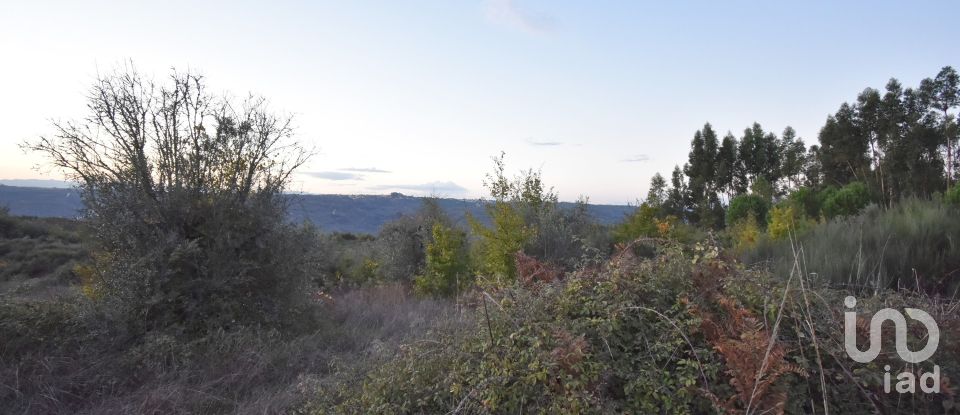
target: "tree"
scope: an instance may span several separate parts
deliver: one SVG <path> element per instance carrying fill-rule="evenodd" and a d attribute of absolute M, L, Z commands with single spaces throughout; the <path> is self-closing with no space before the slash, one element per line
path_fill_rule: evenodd
<path fill-rule="evenodd" d="M 434 225 L 438 223 L 448 227 L 452 226 L 452 221 L 440 207 L 436 199 L 432 198 L 423 198 L 421 206 L 416 213 L 409 215 L 404 215 L 397 219 L 384 224 L 378 234 L 376 240 L 376 254 L 382 265 L 381 269 L 384 279 L 391 281 L 410 281 L 413 277 L 422 273 L 426 265 L 426 256 L 425 247 L 432 242 L 432 230 Z"/>
<path fill-rule="evenodd" d="M 942 188 L 944 181 L 944 162 L 940 150 L 943 144 L 943 130 L 939 127 L 936 114 L 930 110 L 929 92 L 908 88 L 902 91 L 898 82 L 891 80 L 884 98 L 885 151 L 883 166 L 886 173 L 885 183 L 891 198 L 909 195 L 925 196 Z M 931 81 L 925 81 L 920 89 L 929 90 Z"/>
<path fill-rule="evenodd" d="M 694 137 L 691 142 L 691 149 L 688 156 L 688 161 L 684 166 L 684 173 L 687 178 L 688 188 L 691 194 L 692 198 L 697 199 L 701 198 L 705 192 L 706 188 L 706 178 L 703 171 L 708 167 L 709 162 L 704 147 L 704 141 L 702 133 L 699 130 L 695 132 Z"/>
<path fill-rule="evenodd" d="M 718 191 L 727 193 L 729 199 L 734 194 L 740 193 L 735 185 L 735 177 L 737 169 L 737 140 L 732 134 L 728 133 L 723 139 L 717 156 L 716 169 L 716 183 Z"/>
<path fill-rule="evenodd" d="M 706 123 L 702 130 L 696 132 L 691 143 L 691 150 L 688 158 L 688 162 L 684 167 L 684 172 L 688 179 L 687 184 L 692 212 L 691 218 L 693 222 L 698 223 L 703 219 L 708 219 L 713 206 L 713 202 L 716 198 L 717 181 L 716 177 L 717 171 L 718 144 L 717 137 L 710 124 Z"/>
<path fill-rule="evenodd" d="M 870 162 L 870 170 L 872 170 L 875 181 L 882 193 L 884 190 L 884 184 L 881 165 L 882 155 L 883 125 L 882 100 L 878 91 L 872 88 L 867 88 L 857 96 L 857 102 L 855 107 L 856 113 L 856 122 L 868 145 Z"/>
<path fill-rule="evenodd" d="M 667 184 L 665 178 L 659 173 L 655 173 L 651 179 L 646 201 L 644 202 L 657 209 L 658 209 L 666 202 L 667 196 Z"/>
<path fill-rule="evenodd" d="M 794 128 L 787 126 L 782 135 L 782 150 L 781 169 L 783 176 L 787 179 L 789 188 L 794 189 L 800 186 L 800 177 L 804 171 L 805 159 L 807 150 L 803 140 L 797 137 Z"/>
<path fill-rule="evenodd" d="M 440 296 L 449 296 L 457 293 L 469 286 L 467 260 L 467 255 L 464 232 L 451 226 L 438 222 L 432 226 L 431 233 L 432 237 L 425 250 L 425 269 L 423 274 L 415 278 L 414 285 L 417 292 L 422 294 Z"/>
<path fill-rule="evenodd" d="M 204 79 L 196 74 L 173 71 L 163 84 L 144 78 L 131 66 L 97 79 L 87 96 L 89 115 L 80 121 L 54 123 L 56 134 L 25 145 L 42 153 L 79 185 L 100 258 L 98 282 L 106 301 L 112 302 L 134 327 L 172 329 L 185 334 L 244 324 L 281 325 L 303 300 L 309 265 L 305 260 L 309 237 L 286 223 L 286 198 L 283 194 L 292 172 L 306 161 L 310 154 L 293 140 L 292 118 L 269 113 L 265 98 L 250 96 L 239 102 L 219 98 L 207 91 Z"/>
<path fill-rule="evenodd" d="M 825 217 L 830 218 L 853 215 L 861 211 L 871 201 L 868 188 L 862 183 L 856 181 L 845 186 L 838 190 L 828 189 L 823 196 L 822 210 Z"/>
<path fill-rule="evenodd" d="M 495 284 L 500 285 L 507 281 L 512 281 L 516 278 L 515 254 L 523 250 L 525 246 L 536 234 L 536 228 L 528 225 L 528 219 L 537 217 L 546 203 L 555 203 L 557 198 L 553 192 L 544 192 L 538 172 L 528 171 L 526 175 L 511 181 L 506 175 L 504 159 L 505 154 L 501 152 L 500 156 L 492 158 L 495 166 L 493 174 L 488 174 L 484 184 L 493 199 L 486 209 L 491 221 L 491 227 L 486 226 L 471 216 L 467 217 L 474 233 L 478 238 L 476 249 L 476 264 L 478 271 L 494 279 Z"/>
<path fill-rule="evenodd" d="M 741 195 L 734 198 L 731 202 L 726 213 L 727 226 L 731 226 L 744 219 L 751 217 L 761 224 L 765 224 L 767 219 L 767 212 L 769 208 L 769 202 L 760 196 L 753 194 Z"/>
<path fill-rule="evenodd" d="M 835 115 L 828 116 L 826 123 L 819 133 L 821 167 L 824 180 L 827 184 L 842 185 L 863 178 L 869 170 L 869 161 L 867 154 L 869 145 L 867 139 L 858 126 L 856 111 L 850 104 L 844 102 Z"/>
<path fill-rule="evenodd" d="M 671 187 L 668 193 L 667 199 L 664 208 L 666 214 L 682 219 L 687 219 L 689 215 L 689 199 L 687 187 L 684 178 L 683 170 L 679 166 L 675 166 L 671 178 Z"/>
<path fill-rule="evenodd" d="M 820 145 L 811 145 L 807 152 L 803 169 L 803 173 L 805 182 L 804 185 L 811 188 L 818 189 L 822 184 L 822 167 Z"/>
<path fill-rule="evenodd" d="M 747 182 L 742 185 L 745 189 L 757 178 L 762 177 L 773 185 L 778 182 L 781 176 L 780 165 L 781 149 L 776 135 L 772 133 L 765 133 L 759 123 L 755 123 L 749 128 L 745 129 L 744 134 L 740 141 L 737 153 L 742 164 L 743 174 Z"/>
<path fill-rule="evenodd" d="M 942 68 L 933 81 L 929 92 L 929 96 L 932 102 L 932 106 L 936 109 L 942 112 L 942 125 L 947 156 L 946 160 L 947 174 L 947 188 L 951 185 L 953 178 L 953 168 L 954 164 L 953 151 L 953 143 L 955 134 L 950 131 L 952 119 L 948 111 L 952 108 L 960 105 L 960 76 L 950 65 Z"/>

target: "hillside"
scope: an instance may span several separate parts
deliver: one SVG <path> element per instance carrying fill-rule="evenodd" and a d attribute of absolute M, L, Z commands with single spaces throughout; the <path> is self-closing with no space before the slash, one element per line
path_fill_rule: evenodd
<path fill-rule="evenodd" d="M 291 196 L 290 214 L 295 222 L 308 220 L 327 232 L 343 232 L 375 234 L 383 224 L 406 214 L 415 212 L 420 206 L 422 198 L 398 194 L 386 195 L 325 195 L 300 194 Z M 72 218 L 79 215 L 82 207 L 78 193 L 74 189 L 8 186 L 0 184 L 0 206 L 8 206 L 11 214 L 27 216 Z M 485 221 L 484 201 L 461 199 L 438 199 L 441 208 L 458 223 L 465 224 L 467 212 Z M 622 220 L 624 216 L 633 211 L 633 207 L 622 205 L 590 205 L 589 212 L 601 224 L 612 224 Z M 560 203 L 565 207 L 571 207 L 573 203 Z"/>

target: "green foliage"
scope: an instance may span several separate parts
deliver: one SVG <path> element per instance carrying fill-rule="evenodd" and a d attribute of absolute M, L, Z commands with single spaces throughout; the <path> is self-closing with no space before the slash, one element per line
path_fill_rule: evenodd
<path fill-rule="evenodd" d="M 484 275 L 492 278 L 498 282 L 505 282 L 514 280 L 516 276 L 514 257 L 515 253 L 522 250 L 533 234 L 533 230 L 528 228 L 518 210 L 511 204 L 504 202 L 495 202 L 488 210 L 491 218 L 492 226 L 488 228 L 472 217 L 468 217 L 473 233 L 478 237 L 473 257 L 477 271 Z"/>
<path fill-rule="evenodd" d="M 470 282 L 468 271 L 467 255 L 464 231 L 437 223 L 432 227 L 432 241 L 426 246 L 426 265 L 424 274 L 417 277 L 414 281 L 415 290 L 419 293 L 428 295 L 445 296 L 453 295 L 467 288 Z"/>
<path fill-rule="evenodd" d="M 733 245 L 736 249 L 740 250 L 754 246 L 761 240 L 763 233 L 761 228 L 753 213 L 749 212 L 746 217 L 734 222 L 732 226 L 728 227 L 727 233 L 732 237 Z"/>
<path fill-rule="evenodd" d="M 830 218 L 853 215 L 859 212 L 871 202 L 870 193 L 865 184 L 858 182 L 853 182 L 837 190 L 829 189 L 825 190 L 823 195 L 822 210 L 825 217 Z"/>
<path fill-rule="evenodd" d="M 656 173 L 652 176 L 647 196 L 644 202 L 649 205 L 659 209 L 665 202 L 667 198 L 667 194 L 668 186 L 665 178 L 660 173 Z"/>
<path fill-rule="evenodd" d="M 768 202 L 761 196 L 754 194 L 738 195 L 730 201 L 726 214 L 726 222 L 729 224 L 735 224 L 741 220 L 746 218 L 751 215 L 758 224 L 765 224 L 767 219 L 767 213 L 769 206 Z"/>
<path fill-rule="evenodd" d="M 755 179 L 751 185 L 750 188 L 751 193 L 760 197 L 768 204 L 772 201 L 775 195 L 776 191 L 774 184 L 761 175 Z"/>
<path fill-rule="evenodd" d="M 960 206 L 960 183 L 958 183 L 945 193 L 943 198 L 945 202 L 956 206 Z"/>
<path fill-rule="evenodd" d="M 654 237 L 659 235 L 657 212 L 656 208 L 647 203 L 642 203 L 633 214 L 628 217 L 624 222 L 616 226 L 613 231 L 615 241 L 620 242 L 629 242 L 641 237 Z"/>
<path fill-rule="evenodd" d="M 528 170 L 512 180 L 507 177 L 505 172 L 504 153 L 494 158 L 495 168 L 493 174 L 488 174 L 484 184 L 493 199 L 486 207 L 491 223 L 490 227 L 484 226 L 480 221 L 468 216 L 471 229 L 477 241 L 474 245 L 473 259 L 476 270 L 488 278 L 491 284 L 500 285 L 515 280 L 516 274 L 514 255 L 529 248 L 546 251 L 547 247 L 556 245 L 557 237 L 569 237 L 575 235 L 557 235 L 549 231 L 549 226 L 556 224 L 558 220 L 565 220 L 558 217 L 557 196 L 553 191 L 545 189 L 539 172 Z M 582 222 L 582 218 L 573 217 L 569 223 Z M 574 215 L 585 215 L 585 210 L 574 211 Z M 555 252 L 566 252 L 570 249 L 560 249 Z"/>
<path fill-rule="evenodd" d="M 821 208 L 822 200 L 819 194 L 810 187 L 800 187 L 788 194 L 788 200 L 790 204 L 798 209 L 800 213 L 811 219 L 818 219 L 821 215 Z"/>
<path fill-rule="evenodd" d="M 796 235 L 808 229 L 813 224 L 800 209 L 800 208 L 791 203 L 782 203 L 772 208 L 769 213 L 769 222 L 767 226 L 768 235 L 773 239 L 782 239 L 792 235 Z"/>

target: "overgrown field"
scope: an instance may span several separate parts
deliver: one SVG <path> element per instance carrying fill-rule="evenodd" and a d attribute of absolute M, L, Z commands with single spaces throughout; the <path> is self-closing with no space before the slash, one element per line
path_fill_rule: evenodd
<path fill-rule="evenodd" d="M 586 198 L 565 209 L 537 170 L 508 174 L 502 152 L 485 180 L 487 222 L 471 216 L 459 224 L 428 199 L 419 211 L 386 224 L 376 235 L 332 234 L 289 220 L 289 179 L 312 153 L 295 141 L 291 116 L 271 112 L 264 97 L 208 93 L 203 76 L 175 71 L 158 83 L 129 67 L 97 78 L 88 97 L 86 119 L 54 123 L 55 133 L 26 144 L 75 180 L 86 210 L 78 222 L 15 218 L 0 210 L 0 413 L 386 413 L 698 413 L 957 413 L 957 381 L 960 377 L 960 282 L 960 195 L 950 149 L 957 130 L 948 111 L 957 96 L 957 72 L 948 67 L 914 91 L 891 80 L 884 95 L 869 89 L 828 119 L 817 146 L 807 147 L 788 126 L 780 137 L 755 124 L 739 138 L 729 134 L 720 141 L 710 123 L 695 133 L 687 163 L 674 169 L 670 182 L 655 174 L 647 198 L 619 224 L 606 227 L 591 217 Z M 922 358 L 912 355 L 936 338 L 937 349 Z M 856 357 L 867 343 L 876 356 Z"/>
<path fill-rule="evenodd" d="M 747 269 L 708 246 L 685 247 L 657 240 L 657 255 L 647 260 L 634 255 L 637 241 L 600 266 L 582 269 L 557 281 L 536 281 L 532 278 L 515 287 L 473 293 L 474 329 L 464 334 L 438 332 L 431 337 L 402 347 L 391 362 L 364 375 L 362 382 L 318 389 L 306 408 L 315 413 L 833 413 L 938 413 L 954 409 L 956 392 L 951 383 L 959 376 L 960 324 L 956 302 L 891 291 L 860 299 L 859 311 L 866 314 L 884 307 L 916 307 L 931 312 L 943 332 L 936 358 L 918 365 L 906 365 L 891 353 L 865 365 L 851 361 L 843 347 L 843 299 L 848 293 L 811 282 L 800 271 L 781 276 Z M 885 394 L 882 376 L 888 363 L 896 374 L 906 370 L 919 376 L 938 364 L 942 378 L 941 394 Z M 884 338 L 885 351 L 893 347 L 892 336 Z M 858 331 L 861 339 L 867 335 L 862 326 Z M 914 351 L 923 346 L 910 342 Z"/>
<path fill-rule="evenodd" d="M 622 247 L 607 259 L 562 274 L 530 257 L 517 257 L 518 282 L 504 287 L 481 286 L 446 300 L 417 296 L 402 284 L 382 284 L 318 294 L 310 308 L 315 324 L 296 332 L 252 327 L 215 331 L 196 339 L 163 332 L 143 334 L 125 326 L 124 320 L 82 294 L 77 279 L 62 277 L 55 295 L 38 296 L 21 288 L 6 291 L 0 302 L 0 407 L 11 413 L 519 413 L 836 413 L 939 413 L 954 409 L 956 380 L 960 374 L 960 318 L 957 302 L 908 290 L 861 293 L 857 309 L 864 319 L 877 309 L 915 307 L 931 313 L 942 331 L 939 349 L 930 361 L 908 366 L 891 352 L 866 365 L 851 361 L 843 347 L 843 298 L 851 292 L 811 275 L 800 260 L 783 272 L 743 265 L 710 243 L 686 244 L 648 237 Z M 894 375 L 907 371 L 919 376 L 939 365 L 940 394 L 884 393 L 884 366 L 889 364 Z M 923 327 L 911 327 L 913 351 L 922 348 Z M 885 332 L 883 350 L 894 350 L 892 333 Z M 72 235 L 56 225 L 49 225 L 48 234 Z M 867 323 L 858 327 L 861 346 L 868 335 Z M 39 280 L 51 278 L 61 266 L 51 266 Z M 35 223 L 7 217 L 7 223 Z"/>

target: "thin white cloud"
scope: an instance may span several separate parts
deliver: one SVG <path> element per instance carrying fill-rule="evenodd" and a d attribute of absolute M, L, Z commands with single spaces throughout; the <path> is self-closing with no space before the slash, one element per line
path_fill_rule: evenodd
<path fill-rule="evenodd" d="M 371 173 L 393 173 L 390 171 L 376 168 L 372 167 L 368 168 L 360 168 L 351 167 L 347 168 L 343 168 L 338 170 L 348 172 Z"/>
<path fill-rule="evenodd" d="M 307 172 L 301 173 L 311 177 L 320 179 L 336 181 L 359 180 L 363 180 L 363 176 L 357 174 L 345 172 L 337 171 L 322 171 L 318 172 Z"/>
<path fill-rule="evenodd" d="M 537 141 L 530 139 L 526 140 L 530 145 L 537 146 L 560 146 L 565 144 L 563 142 L 553 141 Z"/>
<path fill-rule="evenodd" d="M 486 5 L 486 16 L 492 22 L 520 29 L 527 32 L 535 34 L 546 34 L 552 32 L 555 27 L 554 21 L 552 17 L 543 13 L 527 10 L 517 5 L 516 1 L 512 0 L 487 0 Z"/>
<path fill-rule="evenodd" d="M 620 160 L 623 162 L 645 162 L 650 160 L 650 159 L 649 155 L 643 154 L 637 154 L 637 155 L 624 159 Z"/>
<path fill-rule="evenodd" d="M 451 181 L 442 182 L 442 181 L 420 184 L 404 184 L 382 185 L 373 186 L 368 189 L 379 191 L 408 191 L 427 194 L 442 195 L 461 195 L 467 193 L 467 189 Z"/>

